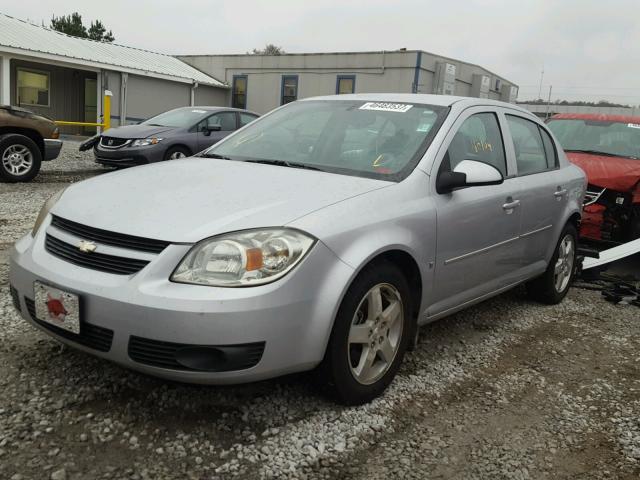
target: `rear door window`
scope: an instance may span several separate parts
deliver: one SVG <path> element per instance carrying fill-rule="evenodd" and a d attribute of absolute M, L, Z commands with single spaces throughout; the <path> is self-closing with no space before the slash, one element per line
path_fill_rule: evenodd
<path fill-rule="evenodd" d="M 249 123 L 258 118 L 258 116 L 256 115 L 241 112 L 240 114 L 239 112 L 239 119 L 240 123 L 239 127 L 242 127 Z"/>
<path fill-rule="evenodd" d="M 543 144 L 547 161 L 547 165 L 548 169 L 553 169 L 558 167 L 558 159 L 556 149 L 554 143 L 549 134 L 544 128 L 539 127 L 540 132 L 542 136 Z"/>
<path fill-rule="evenodd" d="M 509 126 L 514 147 L 518 171 L 518 175 L 527 175 L 546 171 L 554 167 L 549 167 L 545 149 L 539 126 L 535 122 L 513 115 L 506 115 L 507 122 Z"/>

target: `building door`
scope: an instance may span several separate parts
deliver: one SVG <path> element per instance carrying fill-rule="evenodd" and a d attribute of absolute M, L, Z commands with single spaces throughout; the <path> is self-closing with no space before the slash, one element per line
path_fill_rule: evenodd
<path fill-rule="evenodd" d="M 94 78 L 84 78 L 84 121 L 87 122 L 97 122 L 97 80 Z M 84 132 L 83 133 L 91 135 L 95 134 L 96 127 L 84 127 Z"/>

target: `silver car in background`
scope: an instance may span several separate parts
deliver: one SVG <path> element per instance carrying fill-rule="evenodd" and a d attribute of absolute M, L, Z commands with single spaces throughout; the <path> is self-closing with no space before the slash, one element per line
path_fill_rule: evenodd
<path fill-rule="evenodd" d="M 307 99 L 281 107 L 221 141 L 197 158 L 140 167 L 86 180 L 59 192 L 45 204 L 31 233 L 18 240 L 11 254 L 10 285 L 16 307 L 26 320 L 62 342 L 136 370 L 173 380 L 212 384 L 247 382 L 315 368 L 318 382 L 340 402 L 357 405 L 378 396 L 392 380 L 419 327 L 525 282 L 532 297 L 547 303 L 561 302 L 571 284 L 576 252 L 576 234 L 586 182 L 582 171 L 568 162 L 559 144 L 535 116 L 513 105 L 482 99 L 406 94 L 355 94 Z"/>

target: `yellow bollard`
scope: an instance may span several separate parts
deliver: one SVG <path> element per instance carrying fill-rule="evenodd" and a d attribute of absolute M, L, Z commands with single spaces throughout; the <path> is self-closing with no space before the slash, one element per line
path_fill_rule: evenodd
<path fill-rule="evenodd" d="M 112 92 L 109 90 L 105 90 L 104 95 L 104 101 L 103 105 L 104 107 L 103 116 L 103 120 L 104 128 L 102 133 L 110 128 L 111 116 L 111 100 Z"/>

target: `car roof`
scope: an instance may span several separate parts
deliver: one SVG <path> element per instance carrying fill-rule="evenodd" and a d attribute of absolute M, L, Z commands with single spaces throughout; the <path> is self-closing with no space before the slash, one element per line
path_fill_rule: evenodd
<path fill-rule="evenodd" d="M 531 114 L 528 110 L 524 109 L 513 104 L 489 99 L 470 97 L 429 94 L 394 93 L 360 93 L 356 94 L 348 94 L 311 97 L 300 101 L 317 100 L 353 100 L 383 102 L 394 102 L 424 104 L 442 106 L 450 106 L 459 103 L 465 106 L 482 105 L 500 106 L 510 108 Z"/>
<path fill-rule="evenodd" d="M 603 121 L 614 122 L 629 123 L 640 124 L 640 116 L 614 115 L 609 114 L 567 113 L 557 114 L 551 117 L 551 119 L 567 119 L 586 120 Z"/>
<path fill-rule="evenodd" d="M 201 106 L 195 105 L 193 106 L 178 107 L 171 110 L 182 110 L 180 109 L 188 110 L 186 109 L 198 110 L 211 111 L 211 112 L 224 110 L 225 111 L 235 111 L 248 113 L 259 116 L 259 114 L 250 110 L 219 106 Z"/>

